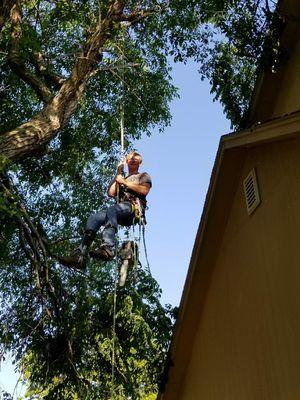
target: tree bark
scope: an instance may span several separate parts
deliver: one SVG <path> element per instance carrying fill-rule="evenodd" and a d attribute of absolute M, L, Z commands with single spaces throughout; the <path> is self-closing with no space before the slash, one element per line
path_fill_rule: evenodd
<path fill-rule="evenodd" d="M 17 0 L 2 0 L 0 6 L 0 34 L 6 22 L 9 18 L 12 7 L 17 3 Z"/>
<path fill-rule="evenodd" d="M 123 11 L 124 3 L 120 1 L 114 1 L 108 11 L 107 15 L 96 28 L 86 42 L 82 52 L 77 59 L 70 76 L 62 85 L 57 94 L 45 105 L 44 109 L 30 120 L 10 131 L 5 133 L 0 136 L 0 157 L 6 158 L 13 161 L 19 161 L 31 156 L 56 136 L 59 130 L 66 125 L 77 107 L 88 80 L 97 65 L 97 58 L 99 54 L 103 49 L 108 37 L 111 39 L 115 28 L 113 22 Z"/>

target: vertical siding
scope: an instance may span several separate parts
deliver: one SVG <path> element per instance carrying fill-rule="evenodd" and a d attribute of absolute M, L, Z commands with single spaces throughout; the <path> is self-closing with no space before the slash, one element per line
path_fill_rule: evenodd
<path fill-rule="evenodd" d="M 300 85 L 300 40 L 298 40 L 290 58 L 284 66 L 284 71 L 283 76 L 280 83 L 280 87 L 276 89 L 278 94 L 276 101 L 275 106 L 273 110 L 272 117 L 281 116 L 295 111 L 300 109 L 300 93 L 299 89 Z"/>
<path fill-rule="evenodd" d="M 269 399 L 295 400 L 300 399 L 300 140 L 270 144 L 249 150 L 241 175 L 240 183 L 233 202 L 228 222 L 213 274 L 200 324 L 197 331 L 191 360 L 189 364 L 183 389 L 180 398 L 184 400 L 255 400 Z M 256 169 L 260 188 L 262 203 L 250 218 L 247 214 L 242 187 L 242 180 L 254 166 Z"/>

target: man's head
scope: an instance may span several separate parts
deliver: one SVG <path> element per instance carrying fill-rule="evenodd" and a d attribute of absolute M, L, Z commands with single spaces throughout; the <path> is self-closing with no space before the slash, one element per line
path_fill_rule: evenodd
<path fill-rule="evenodd" d="M 139 153 L 135 151 L 131 151 L 126 157 L 126 162 L 128 166 L 133 165 L 139 166 L 142 162 L 142 158 L 140 154 Z"/>

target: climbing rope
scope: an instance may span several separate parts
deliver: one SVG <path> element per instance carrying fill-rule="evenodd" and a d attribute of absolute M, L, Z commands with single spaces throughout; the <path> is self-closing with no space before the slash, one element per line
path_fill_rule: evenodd
<path fill-rule="evenodd" d="M 133 240 L 135 244 L 134 248 L 140 249 L 141 240 L 142 238 L 146 264 L 146 268 L 148 273 L 152 276 L 147 250 L 145 232 L 145 223 L 143 219 L 141 219 L 138 224 L 139 226 L 139 230 L 137 238 L 135 235 L 135 225 L 132 225 L 132 234 Z M 134 252 L 134 257 L 138 256 L 138 251 Z M 137 261 L 136 266 L 139 262 L 138 258 Z"/>
<path fill-rule="evenodd" d="M 121 153 L 121 157 L 125 156 L 124 155 L 124 146 L 125 128 L 125 124 L 124 105 L 124 68 L 122 68 L 122 72 L 121 89 L 120 109 L 120 133 Z"/>
<path fill-rule="evenodd" d="M 149 272 L 150 276 L 152 276 L 150 266 L 146 244 L 145 233 L 145 224 L 146 223 L 142 222 L 142 230 L 143 244 L 145 255 L 146 262 L 147 268 L 148 274 Z"/>
<path fill-rule="evenodd" d="M 116 352 L 116 325 L 117 303 L 117 292 L 119 279 L 118 256 L 118 247 L 120 240 L 117 241 L 115 248 L 116 248 L 115 277 L 114 282 L 113 305 L 112 337 L 112 347 L 111 382 L 111 399 L 114 399 L 115 385 Z M 124 79 L 124 67 L 121 70 L 120 76 L 113 71 L 110 71 L 118 77 L 119 77 L 121 85 L 120 106 L 120 154 L 120 158 L 124 163 L 125 134 L 125 109 L 124 111 L 125 87 L 126 83 Z M 134 239 L 133 242 L 133 267 L 136 272 L 139 261 L 139 251 L 141 239 L 141 231 L 142 229 L 143 245 L 144 247 L 148 273 L 151 275 L 145 239 L 145 222 L 140 218 L 139 225 L 139 234 L 138 245 Z M 124 54 L 124 45 L 125 33 L 122 28 L 121 45 L 120 53 L 121 55 L 121 64 L 124 63 L 126 57 Z M 146 109 L 147 108 L 141 98 L 134 94 L 143 105 Z M 117 200 L 119 203 L 119 185 L 117 185 Z M 133 226 L 133 233 L 134 231 L 134 224 Z"/>
<path fill-rule="evenodd" d="M 120 111 L 120 124 L 121 142 L 121 156 L 124 156 L 124 104 L 121 104 Z"/>
<path fill-rule="evenodd" d="M 117 239 L 116 237 L 115 250 L 116 248 L 115 263 L 115 277 L 114 284 L 113 307 L 113 313 L 112 336 L 112 356 L 111 379 L 111 398 L 114 399 L 115 383 L 115 357 L 116 335 L 116 318 L 117 296 L 117 288 L 119 279 L 118 258 L 118 250 L 119 240 L 117 244 Z M 121 85 L 120 111 L 120 142 L 121 146 L 120 155 L 120 160 L 124 163 L 124 144 L 125 130 L 124 95 L 124 67 L 121 71 L 122 76 Z M 117 201 L 119 204 L 120 198 L 120 187 L 118 183 L 117 188 Z M 122 47 L 124 47 L 124 31 L 122 28 L 122 34 L 121 39 Z M 121 61 L 123 61 L 123 57 L 121 54 Z"/>
<path fill-rule="evenodd" d="M 124 67 L 122 67 L 121 70 L 121 77 L 120 82 L 121 86 L 119 99 L 120 105 L 119 104 L 120 120 L 120 147 L 121 145 L 120 152 L 120 160 L 123 164 L 124 166 L 124 152 L 125 144 L 124 146 L 125 130 L 125 122 L 124 101 L 124 93 L 125 89 L 124 84 Z M 121 43 L 122 51 L 119 46 L 117 46 L 120 51 L 121 64 L 123 63 L 124 57 L 123 59 L 124 49 L 124 29 L 122 26 L 121 35 Z M 120 186 L 118 183 L 116 188 L 117 192 L 117 201 L 119 204 L 120 200 Z"/>
<path fill-rule="evenodd" d="M 120 98 L 120 133 L 121 153 L 121 157 L 125 156 L 124 155 L 124 145 L 125 127 L 124 102 L 125 95 L 124 76 L 124 69 L 125 65 L 121 69 L 121 78 L 120 85 L 121 83 Z M 125 32 L 125 29 L 123 25 L 121 25 L 121 48 L 117 46 L 120 52 L 121 64 L 122 65 L 124 65 L 124 60 L 125 60 L 124 55 Z"/>
<path fill-rule="evenodd" d="M 115 376 L 115 356 L 116 334 L 116 318 L 117 296 L 118 274 L 118 255 L 116 251 L 115 273 L 114 287 L 113 304 L 113 314 L 112 335 L 112 356 L 111 377 L 111 399 L 115 398 L 114 397 L 115 383 L 114 384 Z M 117 245 L 116 248 L 117 250 Z"/>

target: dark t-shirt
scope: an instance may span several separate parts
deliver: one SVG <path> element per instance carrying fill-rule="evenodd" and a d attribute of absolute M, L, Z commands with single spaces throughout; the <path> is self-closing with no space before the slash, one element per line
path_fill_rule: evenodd
<path fill-rule="evenodd" d="M 120 200 L 123 201 L 133 201 L 138 198 L 139 199 L 140 199 L 143 206 L 146 207 L 146 196 L 139 194 L 122 185 L 121 184 L 120 196 Z M 152 182 L 151 178 L 149 174 L 145 172 L 141 173 L 138 173 L 130 175 L 125 178 L 128 181 L 132 183 L 141 184 L 149 184 L 150 187 L 152 187 Z"/>
<path fill-rule="evenodd" d="M 151 178 L 149 174 L 145 172 L 142 173 L 138 173 L 127 176 L 125 179 L 130 182 L 140 184 L 149 184 L 151 188 L 152 184 Z"/>

